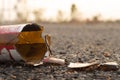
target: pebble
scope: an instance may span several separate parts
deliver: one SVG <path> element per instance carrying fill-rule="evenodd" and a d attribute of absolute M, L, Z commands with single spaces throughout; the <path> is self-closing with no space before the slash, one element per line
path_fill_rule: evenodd
<path fill-rule="evenodd" d="M 112 55 L 108 52 L 104 52 L 103 55 L 106 57 L 110 57 Z"/>

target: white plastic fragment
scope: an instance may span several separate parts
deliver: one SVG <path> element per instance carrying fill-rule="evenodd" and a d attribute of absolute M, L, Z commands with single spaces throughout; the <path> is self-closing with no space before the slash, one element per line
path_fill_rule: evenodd
<path fill-rule="evenodd" d="M 72 62 L 67 66 L 70 68 L 84 68 L 98 64 L 97 62 L 91 63 L 72 63 Z"/>
<path fill-rule="evenodd" d="M 111 70 L 118 70 L 119 68 L 119 64 L 116 62 L 105 62 L 107 63 L 102 63 L 99 68 L 101 70 L 108 70 L 106 71 Z"/>
<path fill-rule="evenodd" d="M 38 63 L 40 64 L 33 64 L 33 66 L 38 66 L 43 64 L 43 62 Z"/>
<path fill-rule="evenodd" d="M 100 64 L 103 65 L 109 65 L 107 66 L 111 65 L 118 66 L 118 63 L 116 62 L 107 62 L 105 63 Z"/>
<path fill-rule="evenodd" d="M 51 63 L 63 65 L 65 64 L 65 60 L 63 59 L 56 58 L 52 57 L 48 57 L 44 59 L 43 62 L 47 63 Z"/>

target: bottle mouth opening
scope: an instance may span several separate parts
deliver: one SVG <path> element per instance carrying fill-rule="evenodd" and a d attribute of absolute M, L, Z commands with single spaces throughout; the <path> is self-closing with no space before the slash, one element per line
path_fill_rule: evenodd
<path fill-rule="evenodd" d="M 44 56 L 47 51 L 47 47 L 45 42 L 43 38 L 42 39 L 42 35 L 43 27 L 37 24 L 33 23 L 31 24 L 29 24 L 25 25 L 18 37 L 18 41 L 15 45 L 16 49 L 19 53 L 25 62 L 39 63 L 44 57 Z"/>
<path fill-rule="evenodd" d="M 31 23 L 33 24 L 29 24 L 25 25 L 21 32 L 32 31 L 40 31 L 44 28 L 43 27 L 35 23 Z"/>

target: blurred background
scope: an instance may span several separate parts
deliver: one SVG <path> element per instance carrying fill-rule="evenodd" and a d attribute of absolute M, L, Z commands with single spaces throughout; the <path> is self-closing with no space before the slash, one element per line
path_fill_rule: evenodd
<path fill-rule="evenodd" d="M 102 22 L 100 21 L 106 22 L 113 21 L 111 22 L 118 21 L 119 23 L 120 19 L 120 0 L 0 0 L 0 24 L 18 23 L 33 22 L 50 22 L 54 23 L 67 22 Z"/>

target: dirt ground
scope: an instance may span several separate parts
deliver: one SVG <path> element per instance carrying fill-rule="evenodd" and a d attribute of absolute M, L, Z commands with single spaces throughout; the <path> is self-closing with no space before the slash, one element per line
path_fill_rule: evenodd
<path fill-rule="evenodd" d="M 41 25 L 43 25 L 45 29 L 44 32 L 44 34 L 51 34 L 52 43 L 51 48 L 54 57 L 63 59 L 67 59 L 67 61 L 72 62 L 78 62 L 76 61 L 84 62 L 88 62 L 96 60 L 98 60 L 102 62 L 106 62 L 115 61 L 119 64 L 120 64 L 120 23 L 96 23 L 90 24 L 92 23 L 86 24 L 80 24 L 70 23 L 64 24 L 66 23 L 59 24 L 45 23 L 41 23 Z M 72 70 L 67 67 L 67 65 L 61 66 L 55 66 L 46 64 L 39 66 L 35 67 L 24 64 L 26 63 L 20 62 L 8 62 L 6 63 L 1 63 L 0 66 L 0 80 L 120 80 L 120 69 L 116 71 L 108 71 L 96 70 L 88 71 Z M 107 53 L 108 53 L 108 55 L 104 54 Z"/>

